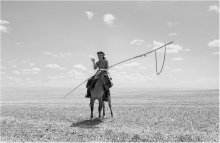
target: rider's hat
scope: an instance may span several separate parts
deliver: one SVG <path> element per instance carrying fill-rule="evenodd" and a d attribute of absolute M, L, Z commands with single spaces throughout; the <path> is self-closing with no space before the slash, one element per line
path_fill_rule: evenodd
<path fill-rule="evenodd" d="M 105 56 L 104 52 L 100 51 L 96 53 L 98 54 L 96 55 L 100 54 L 104 54 L 102 55 Z"/>

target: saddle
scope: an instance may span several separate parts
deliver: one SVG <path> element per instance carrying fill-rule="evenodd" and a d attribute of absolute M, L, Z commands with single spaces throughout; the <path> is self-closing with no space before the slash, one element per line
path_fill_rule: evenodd
<path fill-rule="evenodd" d="M 108 100 L 109 95 L 110 97 L 110 92 L 109 87 L 110 89 L 113 85 L 111 81 L 111 77 L 110 79 L 106 74 L 104 77 L 104 86 L 103 84 L 104 93 L 103 100 L 107 102 Z M 96 83 L 98 80 L 98 79 L 95 75 L 91 77 L 88 81 L 86 85 L 87 89 L 87 93 L 86 97 L 89 97 L 90 99 L 91 95 L 90 90 L 94 88 Z"/>
<path fill-rule="evenodd" d="M 93 89 L 94 88 L 96 83 L 98 80 L 99 79 L 94 77 L 96 76 L 92 76 L 88 81 L 86 87 L 90 89 Z M 106 74 L 106 76 L 104 76 L 104 87 L 108 89 L 109 87 L 110 89 L 113 85 L 112 81 L 111 80 L 113 79 L 109 78 Z"/>

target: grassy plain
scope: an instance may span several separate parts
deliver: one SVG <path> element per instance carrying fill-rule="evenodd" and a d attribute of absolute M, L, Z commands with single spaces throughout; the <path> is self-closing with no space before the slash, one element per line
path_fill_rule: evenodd
<path fill-rule="evenodd" d="M 106 117 L 103 119 L 98 119 L 98 104 L 95 104 L 94 119 L 89 121 L 90 113 L 89 100 L 84 98 L 84 95 L 78 95 L 69 97 L 66 99 L 59 98 L 66 92 L 59 90 L 31 90 L 21 91 L 16 90 L 12 91 L 3 91 L 1 107 L 1 141 L 8 142 L 21 142 L 25 141 L 32 142 L 58 142 L 81 142 L 87 141 L 110 142 L 186 142 L 219 142 L 219 90 L 186 90 L 182 91 L 176 90 L 144 91 L 146 90 L 129 91 L 125 90 L 121 91 L 112 90 L 112 101 L 114 118 L 111 118 L 108 106 L 106 105 Z"/>

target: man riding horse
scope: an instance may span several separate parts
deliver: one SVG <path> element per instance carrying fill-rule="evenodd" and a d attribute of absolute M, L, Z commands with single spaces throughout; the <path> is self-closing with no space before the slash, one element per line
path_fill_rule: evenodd
<path fill-rule="evenodd" d="M 91 58 L 92 63 L 93 61 L 93 66 L 96 71 L 97 67 L 98 69 L 103 71 L 105 76 L 104 77 L 104 91 L 105 91 L 103 100 L 106 101 L 108 101 L 108 97 L 110 96 L 110 92 L 109 88 L 113 85 L 112 84 L 108 76 L 108 73 L 106 69 L 108 69 L 109 65 L 108 67 L 108 62 L 104 56 L 105 56 L 104 52 L 100 51 L 101 52 L 97 52 L 97 54 L 99 61 L 97 62 L 96 63 L 94 58 Z M 91 77 L 88 81 L 86 86 L 87 88 L 87 93 L 85 97 L 87 98 L 91 98 L 90 88 L 91 90 L 94 87 L 97 80 L 95 75 Z"/>

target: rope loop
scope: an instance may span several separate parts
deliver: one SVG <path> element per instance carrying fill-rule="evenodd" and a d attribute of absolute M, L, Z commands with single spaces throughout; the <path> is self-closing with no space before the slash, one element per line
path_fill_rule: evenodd
<path fill-rule="evenodd" d="M 161 74 L 162 71 L 164 66 L 166 55 L 166 47 L 165 45 L 165 50 L 164 54 L 163 63 L 161 68 L 159 72 L 158 73 L 158 68 L 157 64 L 158 66 L 157 59 L 157 50 L 155 51 L 155 55 L 156 67 L 156 71 L 157 75 Z"/>

